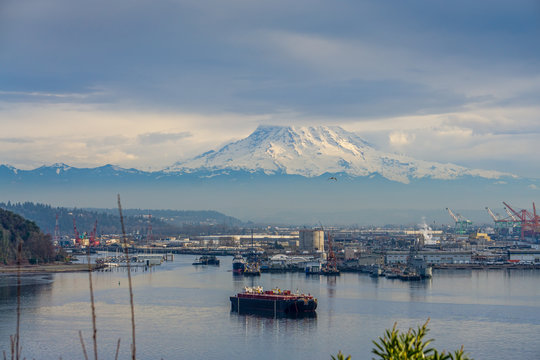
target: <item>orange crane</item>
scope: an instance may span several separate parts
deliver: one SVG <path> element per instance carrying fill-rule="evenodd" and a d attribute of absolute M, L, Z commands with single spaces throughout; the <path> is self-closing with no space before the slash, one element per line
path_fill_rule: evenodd
<path fill-rule="evenodd" d="M 337 267 L 337 259 L 335 254 L 333 250 L 333 241 L 332 236 L 329 232 L 328 235 L 328 248 L 327 259 L 326 263 L 321 269 L 321 273 L 325 275 L 340 275 L 340 272 Z M 321 230 L 322 230 L 324 234 L 324 228 L 320 222 L 319 222 L 321 226 Z"/>
<path fill-rule="evenodd" d="M 523 240 L 526 235 L 531 235 L 529 236 L 534 237 L 540 234 L 540 217 L 537 213 L 534 201 L 532 204 L 533 206 L 533 211 L 531 212 L 525 209 L 522 209 L 518 211 L 515 210 L 505 202 L 503 203 L 514 215 L 521 224 L 521 239 Z"/>
<path fill-rule="evenodd" d="M 97 230 L 97 218 L 94 224 L 94 227 L 91 233 L 90 232 L 89 246 L 99 246 L 100 243 L 99 240 L 96 240 Z"/>
<path fill-rule="evenodd" d="M 337 268 L 337 259 L 333 249 L 332 235 L 329 232 L 328 237 L 328 251 L 327 264 L 326 266 L 327 270 L 332 271 L 330 272 L 338 273 L 339 271 Z"/>
<path fill-rule="evenodd" d="M 75 239 L 76 245 L 80 245 L 81 243 L 81 238 L 78 230 L 76 224 L 76 220 L 74 216 L 73 219 L 73 223 Z"/>

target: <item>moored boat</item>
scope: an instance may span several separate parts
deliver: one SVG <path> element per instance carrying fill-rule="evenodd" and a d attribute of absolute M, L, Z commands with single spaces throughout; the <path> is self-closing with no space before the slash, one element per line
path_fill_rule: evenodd
<path fill-rule="evenodd" d="M 289 290 L 284 291 L 277 289 L 264 291 L 262 287 L 246 287 L 243 292 L 230 297 L 231 305 L 231 311 L 240 312 L 273 314 L 273 316 L 306 313 L 314 313 L 317 307 L 317 299 L 309 294 L 293 293 Z"/>
<path fill-rule="evenodd" d="M 220 264 L 220 260 L 214 255 L 203 255 L 197 259 L 196 260 L 192 265 L 218 265 Z"/>
<path fill-rule="evenodd" d="M 241 274 L 244 272 L 245 268 L 246 265 L 245 260 L 240 254 L 236 254 L 238 255 L 235 255 L 232 262 L 233 272 L 233 273 L 237 274 Z"/>
<path fill-rule="evenodd" d="M 252 262 L 254 263 L 246 263 L 245 266 L 243 274 L 245 275 L 252 276 L 260 276 L 261 274 L 260 267 L 258 263 L 256 262 Z"/>

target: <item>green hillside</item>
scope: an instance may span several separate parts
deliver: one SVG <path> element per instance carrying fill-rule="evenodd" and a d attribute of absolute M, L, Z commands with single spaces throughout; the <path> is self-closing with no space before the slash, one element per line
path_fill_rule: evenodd
<path fill-rule="evenodd" d="M 12 264 L 16 262 L 17 258 L 17 246 L 21 243 L 21 258 L 23 262 L 40 263 L 54 261 L 55 257 L 55 251 L 50 236 L 43 234 L 35 223 L 27 220 L 21 216 L 6 210 L 0 209 L 0 264 Z"/>

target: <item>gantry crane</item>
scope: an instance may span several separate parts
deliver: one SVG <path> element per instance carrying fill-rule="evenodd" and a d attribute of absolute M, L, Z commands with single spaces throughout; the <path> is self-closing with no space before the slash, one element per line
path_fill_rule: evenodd
<path fill-rule="evenodd" d="M 506 207 L 504 208 L 508 216 L 504 217 L 498 214 L 494 214 L 488 206 L 486 209 L 494 221 L 495 225 L 495 230 L 500 233 L 502 231 L 509 233 L 511 229 L 514 234 L 521 226 L 521 224 L 515 216 Z"/>
<path fill-rule="evenodd" d="M 513 213 L 513 217 L 520 223 L 521 227 L 521 237 L 522 241 L 526 236 L 537 237 L 540 233 L 540 216 L 537 214 L 535 204 L 534 202 L 532 203 L 533 207 L 532 213 L 526 209 L 522 209 L 518 211 L 515 210 L 505 202 L 502 203 Z"/>
<path fill-rule="evenodd" d="M 467 234 L 470 230 L 472 226 L 472 222 L 461 215 L 459 214 L 455 214 L 448 208 L 446 208 L 446 209 L 454 221 L 455 223 L 455 234 L 459 235 L 463 235 Z"/>

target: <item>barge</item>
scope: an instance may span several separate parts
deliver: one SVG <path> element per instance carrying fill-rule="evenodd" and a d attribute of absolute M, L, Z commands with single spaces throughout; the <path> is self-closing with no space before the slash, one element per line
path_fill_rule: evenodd
<path fill-rule="evenodd" d="M 289 290 L 284 291 L 277 289 L 264 291 L 262 287 L 246 287 L 243 292 L 230 297 L 231 305 L 231 311 L 235 312 L 260 313 L 273 314 L 274 316 L 281 315 L 285 315 L 309 313 L 314 313 L 317 307 L 317 299 L 309 294 L 293 293 Z"/>
<path fill-rule="evenodd" d="M 214 255 L 202 255 L 191 264 L 194 265 L 218 265 L 220 264 L 220 260 Z"/>

